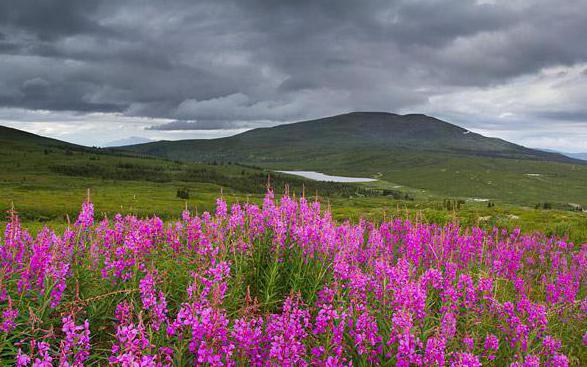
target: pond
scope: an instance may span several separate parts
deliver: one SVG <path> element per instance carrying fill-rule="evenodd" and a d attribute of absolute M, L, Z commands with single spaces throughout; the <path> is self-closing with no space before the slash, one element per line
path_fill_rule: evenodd
<path fill-rule="evenodd" d="M 281 173 L 299 176 L 313 180 L 317 181 L 334 182 L 348 183 L 371 182 L 378 180 L 371 178 L 355 177 L 335 176 L 329 175 L 314 171 L 276 171 Z"/>

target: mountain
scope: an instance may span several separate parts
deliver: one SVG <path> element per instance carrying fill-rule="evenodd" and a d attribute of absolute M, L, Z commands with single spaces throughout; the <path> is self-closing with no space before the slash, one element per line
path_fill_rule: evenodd
<path fill-rule="evenodd" d="M 562 154 L 572 158 L 582 160 L 586 160 L 587 162 L 587 152 L 583 153 L 560 153 Z"/>
<path fill-rule="evenodd" d="M 164 157 L 171 159 L 194 161 L 231 160 L 250 163 L 265 164 L 294 161 L 303 158 L 316 159 L 330 155 L 351 152 L 379 151 L 384 152 L 438 152 L 462 155 L 541 160 L 563 162 L 573 161 L 564 155 L 526 148 L 500 139 L 485 137 L 444 121 L 421 114 L 401 115 L 377 112 L 354 112 L 342 115 L 266 128 L 254 129 L 232 137 L 208 140 L 163 141 L 124 147 L 135 152 Z"/>
<path fill-rule="evenodd" d="M 63 148 L 78 149 L 85 149 L 85 147 L 42 136 L 16 129 L 4 126 L 0 126 L 0 144 L 5 147 L 10 146 L 15 146 L 33 148 L 31 147 L 42 148 L 58 148 L 65 149 Z"/>
<path fill-rule="evenodd" d="M 0 126 L 0 167 L 4 181 L 10 175 L 22 183 L 31 174 L 66 185 L 73 184 L 71 179 L 54 175 L 59 174 L 98 177 L 119 177 L 112 174 L 122 174 L 124 178 L 162 180 L 177 163 L 158 160 L 138 160 L 132 164 L 120 164 L 130 155 L 146 155 L 186 161 L 201 161 L 225 163 L 221 168 L 239 177 L 235 182 L 250 179 L 250 169 L 226 163 L 238 163 L 276 170 L 312 170 L 335 175 L 377 178 L 377 182 L 372 184 L 384 189 L 399 190 L 421 197 L 455 197 L 491 199 L 534 206 L 538 202 L 558 203 L 560 207 L 574 202 L 587 207 L 587 163 L 558 154 L 529 149 L 498 139 L 484 137 L 451 124 L 423 115 L 397 115 L 382 113 L 353 113 L 328 118 L 253 130 L 232 137 L 212 140 L 188 140 L 172 142 L 156 142 L 119 148 L 95 149 L 76 145 Z M 163 169 L 141 171 L 136 167 L 155 165 Z"/>
<path fill-rule="evenodd" d="M 499 139 L 486 137 L 441 120 L 421 114 L 400 115 L 376 112 L 355 112 L 320 119 L 251 130 L 231 137 L 207 140 L 164 141 L 121 147 L 136 154 L 162 157 L 174 160 L 208 162 L 235 162 L 279 170 L 313 170 L 329 174 L 378 178 L 380 186 L 394 188 L 401 187 L 425 194 L 480 198 L 501 199 L 512 202 L 567 201 L 587 204 L 587 187 L 583 184 L 587 178 L 587 163 L 560 154 L 531 149 Z"/>
<path fill-rule="evenodd" d="M 146 138 L 134 136 L 131 136 L 131 137 L 119 139 L 108 142 L 102 146 L 107 147 L 117 147 L 124 146 L 141 144 L 153 142 L 153 140 Z"/>
<path fill-rule="evenodd" d="M 539 150 L 546 151 L 544 152 L 558 153 L 571 158 L 581 160 L 587 160 L 587 152 L 583 152 L 573 153 L 556 150 L 552 149 L 542 148 L 536 148 Z"/>

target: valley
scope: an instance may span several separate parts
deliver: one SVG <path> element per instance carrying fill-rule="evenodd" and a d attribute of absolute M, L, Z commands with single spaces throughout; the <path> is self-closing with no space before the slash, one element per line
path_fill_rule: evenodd
<path fill-rule="evenodd" d="M 165 142 L 119 148 L 89 148 L 42 137 L 9 128 L 0 128 L 0 209 L 6 212 L 13 206 L 23 214 L 23 218 L 39 228 L 48 223 L 64 226 L 77 213 L 79 200 L 90 190 L 92 199 L 102 215 L 111 216 L 122 210 L 139 216 L 158 215 L 165 219 L 177 218 L 185 207 L 201 212 L 213 209 L 216 196 L 220 193 L 230 202 L 260 202 L 268 184 L 279 194 L 287 191 L 297 196 L 325 198 L 332 204 L 334 217 L 338 219 L 382 218 L 393 214 L 438 223 L 446 223 L 457 220 L 465 225 L 498 226 L 511 228 L 520 227 L 527 231 L 538 230 L 580 241 L 587 239 L 587 215 L 580 211 L 585 203 L 585 167 L 578 162 L 553 155 L 540 156 L 517 147 L 508 148 L 526 153 L 526 158 L 505 158 L 443 152 L 414 151 L 407 147 L 396 155 L 386 148 L 341 152 L 321 155 L 314 151 L 314 157 L 305 160 L 285 159 L 285 151 L 300 149 L 297 145 L 285 146 L 265 157 L 276 157 L 270 162 L 255 157 L 244 163 L 221 152 L 215 159 L 174 156 L 175 160 L 155 154 L 161 145 L 171 151 L 178 144 L 184 154 L 198 152 L 200 144 L 227 144 L 222 138 L 219 142 L 201 141 Z M 317 181 L 277 172 L 284 169 L 295 171 L 312 170 L 332 176 L 369 178 L 376 181 L 355 183 Z M 246 148 L 235 146 L 235 152 L 244 152 Z M 502 147 L 510 143 L 499 142 Z"/>

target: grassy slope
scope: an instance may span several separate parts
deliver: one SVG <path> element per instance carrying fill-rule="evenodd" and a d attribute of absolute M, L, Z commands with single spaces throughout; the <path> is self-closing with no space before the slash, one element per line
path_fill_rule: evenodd
<path fill-rule="evenodd" d="M 97 213 L 104 213 L 110 216 L 117 212 L 151 215 L 155 213 L 165 219 L 177 218 L 185 206 L 186 202 L 176 197 L 176 188 L 185 187 L 190 188 L 190 198 L 186 204 L 192 209 L 205 210 L 213 209 L 216 198 L 222 190 L 227 201 L 248 200 L 259 202 L 262 196 L 245 187 L 231 188 L 228 184 L 250 180 L 251 175 L 265 175 L 263 171 L 231 165 L 190 164 L 154 159 L 144 159 L 111 155 L 51 140 L 42 140 L 30 135 L 7 135 L 3 129 L 0 133 L 0 210 L 7 211 L 13 203 L 25 221 L 31 222 L 35 226 L 41 226 L 49 220 L 54 225 L 66 225 L 65 215 L 75 216 L 90 187 Z M 561 210 L 536 210 L 497 200 L 497 207 L 487 208 L 485 204 L 468 201 L 458 212 L 448 211 L 443 207 L 444 196 L 411 188 L 402 188 L 417 199 L 412 201 L 396 200 L 389 197 L 333 196 L 328 199 L 333 205 L 334 215 L 339 219 L 375 218 L 393 215 L 407 216 L 417 220 L 424 220 L 442 223 L 459 219 L 464 225 L 502 226 L 511 228 L 519 226 L 528 231 L 538 230 L 561 235 L 568 233 L 574 241 L 587 241 L 587 214 Z M 104 178 L 92 174 L 70 176 L 58 173 L 54 169 L 55 165 L 62 167 L 99 167 L 119 172 L 121 167 L 142 167 L 153 174 L 132 179 L 120 179 Z M 213 181 L 198 177 L 182 180 L 193 169 L 204 169 L 219 174 Z M 385 188 L 396 188 L 396 183 L 381 181 L 374 185 Z M 363 172 L 360 158 L 356 158 L 355 167 L 358 172 Z M 289 184 L 304 182 L 309 187 L 313 183 L 292 178 Z M 345 173 L 344 169 L 333 167 L 335 173 Z M 285 176 L 279 181 L 273 176 L 273 182 L 281 182 L 290 179 Z M 307 189 L 308 194 L 313 194 L 316 189 Z M 319 195 L 323 196 L 323 189 L 317 188 Z M 447 175 L 447 186 L 450 187 L 450 177 Z M 280 191 L 283 186 L 279 184 L 275 190 Z M 383 174 L 393 175 L 393 170 Z M 296 168 L 293 162 L 290 167 Z"/>
<path fill-rule="evenodd" d="M 141 144 L 127 147 L 136 151 L 157 154 L 175 159 L 196 160 L 225 159 L 234 158 L 255 160 L 263 162 L 293 161 L 299 154 L 303 157 L 320 156 L 357 150 L 376 151 L 389 151 L 399 153 L 403 151 L 451 152 L 460 154 L 515 158 L 545 159 L 561 161 L 572 161 L 567 157 L 553 153 L 532 150 L 495 138 L 488 138 L 443 121 L 423 115 L 398 115 L 386 113 L 357 112 L 327 118 L 252 130 L 232 137 L 210 140 L 192 140 Z"/>
<path fill-rule="evenodd" d="M 250 163 L 273 169 L 295 169 L 316 170 L 332 174 L 377 177 L 393 186 L 397 185 L 451 197 L 476 197 L 496 199 L 529 206 L 537 202 L 553 202 L 563 206 L 570 202 L 587 206 L 587 164 L 556 154 L 528 149 L 499 139 L 487 138 L 433 118 L 422 115 L 409 115 L 403 116 L 381 113 L 352 113 L 335 117 L 263 129 L 256 129 L 233 137 L 210 140 L 192 140 L 150 143 L 127 147 L 135 152 L 186 161 L 228 161 Z"/>
<path fill-rule="evenodd" d="M 185 200 L 177 198 L 177 190 L 186 188 L 191 192 L 187 205 L 192 209 L 211 210 L 216 198 L 221 192 L 230 200 L 260 200 L 266 188 L 267 178 L 271 173 L 271 182 L 280 192 L 287 183 L 293 192 L 301 192 L 303 186 L 311 193 L 318 191 L 320 195 L 347 196 L 364 191 L 363 187 L 344 184 L 334 185 L 309 181 L 277 174 L 256 168 L 231 165 L 214 165 L 177 162 L 159 159 L 150 159 L 108 154 L 100 150 L 81 147 L 44 138 L 10 129 L 0 130 L 0 210 L 8 210 L 13 203 L 26 219 L 43 221 L 64 219 L 66 214 L 76 213 L 89 187 L 97 209 L 111 215 L 119 211 L 135 213 L 142 216 L 156 214 L 164 218 L 177 218 L 186 204 Z"/>
<path fill-rule="evenodd" d="M 176 214 L 186 204 L 175 198 L 179 182 L 156 183 L 143 180 L 117 180 L 88 177 L 73 177 L 56 174 L 51 167 L 56 164 L 62 165 L 83 166 L 98 163 L 105 166 L 115 166 L 121 162 L 148 165 L 162 172 L 170 166 L 170 162 L 129 158 L 104 155 L 89 149 L 43 138 L 33 135 L 6 129 L 0 127 L 0 204 L 0 209 L 7 210 L 13 203 L 26 219 L 45 220 L 63 219 L 64 215 L 76 213 L 89 187 L 98 208 L 111 213 L 117 210 L 145 215 L 157 212 L 164 216 L 171 213 Z M 190 202 L 193 206 L 210 202 L 220 190 L 220 186 L 207 183 L 191 183 L 189 186 L 193 192 L 198 192 Z"/>

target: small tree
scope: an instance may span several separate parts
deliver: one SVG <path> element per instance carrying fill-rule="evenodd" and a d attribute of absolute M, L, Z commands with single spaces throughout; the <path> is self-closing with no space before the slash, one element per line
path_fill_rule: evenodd
<path fill-rule="evenodd" d="M 186 200 L 189 199 L 189 189 L 185 188 L 181 188 L 177 189 L 176 197 L 180 199 Z"/>

